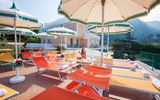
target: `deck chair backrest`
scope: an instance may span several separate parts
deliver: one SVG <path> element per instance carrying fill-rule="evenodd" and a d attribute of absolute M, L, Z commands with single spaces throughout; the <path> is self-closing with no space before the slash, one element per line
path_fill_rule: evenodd
<path fill-rule="evenodd" d="M 14 59 L 10 53 L 0 53 L 0 61 L 6 62 L 10 62 L 8 63 L 13 62 L 14 62 Z"/>
<path fill-rule="evenodd" d="M 37 67 L 43 67 L 48 68 L 49 67 L 47 62 L 44 57 L 32 57 L 33 62 L 34 62 Z"/>
<path fill-rule="evenodd" d="M 42 53 L 39 51 L 37 52 L 33 52 L 33 57 L 42 57 Z"/>
<path fill-rule="evenodd" d="M 22 57 L 25 59 L 30 59 L 31 58 L 31 54 L 28 52 L 21 52 Z"/>

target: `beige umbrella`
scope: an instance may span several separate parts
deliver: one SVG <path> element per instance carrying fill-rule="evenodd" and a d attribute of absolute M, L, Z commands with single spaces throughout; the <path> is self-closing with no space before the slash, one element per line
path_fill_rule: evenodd
<path fill-rule="evenodd" d="M 140 16 L 145 15 L 149 12 L 149 10 L 160 2 L 159 0 L 62 0 L 60 5 L 59 8 L 59 13 L 63 14 L 71 20 L 74 21 L 80 22 L 86 24 L 100 24 L 102 25 L 102 29 L 101 48 L 101 66 L 103 63 L 103 50 L 104 32 L 104 25 L 107 24 L 122 22 L 126 21 L 130 19 L 135 18 Z"/>
<path fill-rule="evenodd" d="M 106 25 L 104 29 L 104 33 L 108 34 L 107 35 L 107 55 L 108 57 L 109 47 L 109 35 L 112 34 L 110 35 L 117 34 L 122 34 L 127 33 L 132 31 L 133 27 L 127 23 L 118 23 L 114 24 Z M 93 26 L 89 26 L 88 29 L 90 32 L 98 34 L 101 34 L 101 26 L 97 25 L 99 26 L 95 25 L 91 25 Z"/>

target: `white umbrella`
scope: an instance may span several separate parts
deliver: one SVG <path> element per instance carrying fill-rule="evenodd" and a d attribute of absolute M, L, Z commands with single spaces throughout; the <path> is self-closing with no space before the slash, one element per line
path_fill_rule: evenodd
<path fill-rule="evenodd" d="M 56 27 L 58 28 L 53 28 L 47 31 L 48 34 L 56 35 L 57 36 L 61 36 L 61 51 L 62 49 L 62 36 L 65 36 L 65 46 L 66 44 L 66 36 L 72 36 L 76 34 L 76 31 L 74 31 L 70 29 L 63 27 Z"/>
<path fill-rule="evenodd" d="M 54 39 L 58 37 L 56 36 L 47 34 L 46 32 L 42 32 L 44 33 L 40 33 L 36 34 L 37 37 L 45 39 L 45 49 L 46 51 L 46 47 L 47 39 Z"/>
<path fill-rule="evenodd" d="M 132 31 L 132 26 L 126 23 L 118 23 L 114 24 L 106 25 L 104 29 L 104 33 L 106 33 L 108 37 L 107 40 L 107 55 L 108 57 L 109 47 L 109 35 L 112 34 L 112 35 L 115 34 L 122 34 L 127 33 Z M 93 25 L 89 27 L 88 26 L 88 30 L 93 33 L 100 34 L 101 34 L 101 26 L 100 25 L 96 26 L 98 25 Z"/>
<path fill-rule="evenodd" d="M 159 0 L 120 0 L 62 0 L 60 5 L 59 8 L 59 12 L 69 18 L 70 20 L 80 22 L 86 24 L 100 24 L 102 25 L 102 29 L 101 48 L 101 66 L 103 63 L 103 50 L 104 32 L 104 25 L 107 24 L 122 22 L 126 21 L 130 19 L 138 17 L 144 15 L 146 15 L 152 7 L 159 3 Z"/>
<path fill-rule="evenodd" d="M 16 28 L 16 32 L 19 36 L 19 44 L 21 43 L 21 35 L 36 35 L 36 33 L 28 29 L 20 28 Z M 14 28 L 6 27 L 4 28 L 0 28 L 0 31 L 1 33 L 14 34 Z M 19 54 L 21 50 L 21 46 L 19 45 Z"/>
<path fill-rule="evenodd" d="M 12 6 L 10 9 L 8 9 L 0 8 L 0 26 L 14 27 L 15 39 L 15 47 L 16 55 L 16 59 L 18 59 L 17 41 L 17 37 L 16 28 L 39 28 L 43 25 L 39 23 L 37 19 L 37 18 L 34 17 L 26 13 L 19 11 L 16 7 L 14 2 Z M 19 69 L 20 68 L 16 67 L 16 76 L 10 79 L 9 82 L 13 84 L 21 82 L 25 80 L 25 77 L 24 76 L 20 76 Z"/>

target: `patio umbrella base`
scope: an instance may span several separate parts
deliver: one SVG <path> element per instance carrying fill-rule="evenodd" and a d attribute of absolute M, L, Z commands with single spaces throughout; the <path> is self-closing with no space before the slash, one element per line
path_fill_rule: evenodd
<path fill-rule="evenodd" d="M 9 79 L 9 83 L 14 84 L 20 83 L 24 81 L 25 80 L 25 76 L 20 76 L 16 77 L 16 76 Z"/>

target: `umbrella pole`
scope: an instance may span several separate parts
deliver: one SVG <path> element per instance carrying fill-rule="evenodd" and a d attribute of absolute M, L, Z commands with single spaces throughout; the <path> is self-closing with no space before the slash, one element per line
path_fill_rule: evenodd
<path fill-rule="evenodd" d="M 17 39 L 16 26 L 16 19 L 14 19 L 14 30 L 15 42 L 15 49 L 16 55 L 15 54 L 16 57 L 16 61 L 18 58 L 18 52 L 17 43 Z"/>
<path fill-rule="evenodd" d="M 20 67 L 16 66 L 16 76 L 11 78 L 10 77 L 9 83 L 14 84 L 16 84 L 24 81 L 25 80 L 25 76 L 20 76 L 19 68 Z M 15 47 L 16 57 L 16 61 L 18 58 L 18 53 L 17 44 L 17 40 L 16 27 L 16 19 L 14 19 L 14 26 L 15 40 Z"/>
<path fill-rule="evenodd" d="M 21 51 L 21 44 L 20 46 L 21 42 L 21 34 L 19 34 L 19 55 Z"/>
<path fill-rule="evenodd" d="M 45 49 L 44 49 L 46 53 L 46 46 L 48 38 L 48 35 L 46 39 L 45 37 Z"/>
<path fill-rule="evenodd" d="M 60 50 L 62 53 L 62 32 L 61 35 L 61 50 Z"/>
<path fill-rule="evenodd" d="M 101 65 L 103 68 L 103 50 L 104 36 L 104 8 L 105 0 L 101 0 L 102 6 L 102 28 L 101 41 Z"/>
<path fill-rule="evenodd" d="M 108 30 L 107 39 L 107 58 L 109 55 L 109 28 L 108 26 Z"/>
<path fill-rule="evenodd" d="M 65 48 L 67 48 L 67 41 L 66 36 L 67 32 L 65 35 Z"/>

